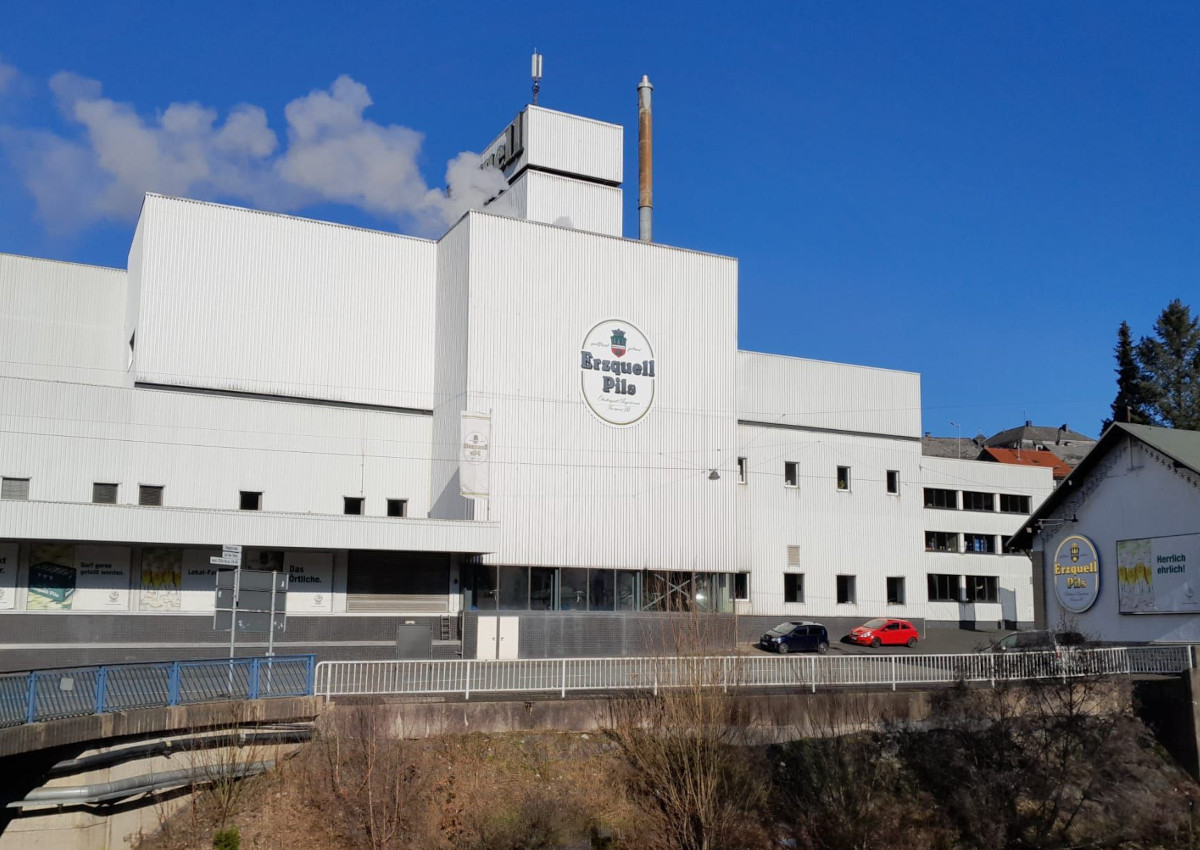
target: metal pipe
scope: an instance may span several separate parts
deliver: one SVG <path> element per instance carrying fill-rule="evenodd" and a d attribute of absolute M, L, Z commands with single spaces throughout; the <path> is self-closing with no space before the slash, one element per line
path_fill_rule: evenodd
<path fill-rule="evenodd" d="M 272 761 L 194 767 L 180 770 L 146 774 L 105 783 L 76 786 L 41 788 L 31 791 L 24 799 L 10 802 L 6 807 L 22 809 L 49 805 L 94 804 L 126 799 L 141 794 L 167 790 L 181 786 L 209 784 L 227 779 L 243 779 L 271 770 L 276 763 Z"/>
<path fill-rule="evenodd" d="M 645 74 L 638 86 L 639 118 L 639 237 L 641 241 L 652 242 L 652 121 L 651 98 L 653 87 Z"/>

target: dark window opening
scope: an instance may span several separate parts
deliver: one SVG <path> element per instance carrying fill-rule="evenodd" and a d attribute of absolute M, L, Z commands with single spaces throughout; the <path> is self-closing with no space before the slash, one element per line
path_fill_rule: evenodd
<path fill-rule="evenodd" d="M 925 536 L 925 547 L 927 551 L 950 552 L 959 552 L 958 533 L 935 531 L 926 531 Z"/>
<path fill-rule="evenodd" d="M 837 604 L 853 604 L 856 600 L 856 577 L 851 575 L 837 575 Z"/>
<path fill-rule="evenodd" d="M 899 472 L 896 470 L 888 470 L 886 476 L 886 481 L 887 493 L 892 494 L 899 494 Z"/>
<path fill-rule="evenodd" d="M 1031 497 L 1022 495 L 999 494 L 999 512 L 1029 514 L 1031 511 Z"/>
<path fill-rule="evenodd" d="M 365 499 L 362 497 L 344 497 L 344 514 L 349 515 L 362 515 L 364 512 L 364 507 Z"/>
<path fill-rule="evenodd" d="M 967 602 L 998 602 L 998 578 L 993 576 L 967 576 Z"/>
<path fill-rule="evenodd" d="M 951 490 L 932 488 L 927 488 L 924 488 L 924 506 L 928 508 L 957 509 L 957 491 Z"/>
<path fill-rule="evenodd" d="M 959 601 L 959 576 L 946 574 L 928 574 L 928 595 L 929 601 L 946 601 L 955 602 Z"/>
<path fill-rule="evenodd" d="M 785 482 L 785 486 L 794 487 L 798 485 L 798 464 L 795 462 L 784 462 L 785 469 L 784 474 Z"/>
<path fill-rule="evenodd" d="M 407 517 L 407 499 L 387 499 L 387 517 Z"/>
<path fill-rule="evenodd" d="M 784 576 L 784 601 L 791 603 L 804 603 L 804 578 L 803 574 L 787 573 Z"/>
<path fill-rule="evenodd" d="M 239 509 L 245 511 L 257 511 L 261 509 L 261 502 L 262 492 L 250 491 L 240 491 Z"/>
<path fill-rule="evenodd" d="M 846 466 L 837 466 L 837 489 L 841 491 L 850 491 L 850 467 Z"/>
<path fill-rule="evenodd" d="M 905 579 L 902 577 L 887 577 L 887 604 L 892 604 L 901 605 L 905 604 Z"/>
<path fill-rule="evenodd" d="M 139 485 L 139 499 L 138 504 L 142 506 L 162 506 L 163 502 L 163 486 L 155 485 Z"/>
<path fill-rule="evenodd" d="M 118 485 L 114 483 L 93 483 L 93 503 L 102 504 L 116 504 L 118 492 Z"/>

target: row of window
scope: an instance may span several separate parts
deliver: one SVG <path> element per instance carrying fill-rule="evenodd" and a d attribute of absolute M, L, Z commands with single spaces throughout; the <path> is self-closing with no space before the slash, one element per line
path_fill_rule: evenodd
<path fill-rule="evenodd" d="M 804 579 L 804 573 L 784 573 L 784 603 L 805 603 Z M 840 574 L 836 578 L 836 604 L 855 604 L 857 600 L 857 576 Z M 886 598 L 887 604 L 903 605 L 906 601 L 904 577 L 886 577 Z"/>
<path fill-rule="evenodd" d="M 933 531 L 925 531 L 925 551 L 936 552 L 990 554 L 1001 554 L 1000 537 L 992 534 Z"/>
<path fill-rule="evenodd" d="M 927 578 L 928 584 L 928 601 L 971 602 L 998 602 L 998 578 L 993 576 L 963 576 L 947 574 L 929 574 Z"/>
<path fill-rule="evenodd" d="M 799 487 L 799 463 L 792 461 L 784 461 L 784 484 L 788 487 Z M 851 489 L 851 466 L 836 466 L 836 489 L 848 493 Z M 886 492 L 890 494 L 899 494 L 899 470 L 886 470 Z M 746 484 L 748 480 L 748 463 L 746 457 L 739 457 L 737 461 L 738 477 L 738 484 Z"/>
<path fill-rule="evenodd" d="M 1031 496 L 1010 494 L 934 488 L 925 487 L 924 492 L 924 507 L 929 508 L 985 512 L 996 512 L 998 507 L 999 512 L 1029 514 L 1031 510 Z"/>
<path fill-rule="evenodd" d="M 30 479 L 4 478 L 0 482 L 0 498 L 7 500 L 28 500 Z M 93 486 L 92 501 L 97 504 L 118 504 L 119 483 L 95 482 Z M 163 503 L 163 485 L 139 485 L 137 505 L 161 507 Z M 262 509 L 262 491 L 239 491 L 239 510 L 258 511 Z M 386 499 L 386 517 L 407 517 L 407 499 Z M 365 499 L 361 497 L 344 497 L 344 515 L 365 515 Z"/>

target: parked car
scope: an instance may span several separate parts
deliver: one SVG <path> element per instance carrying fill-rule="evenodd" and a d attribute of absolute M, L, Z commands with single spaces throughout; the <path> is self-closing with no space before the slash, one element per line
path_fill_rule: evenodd
<path fill-rule="evenodd" d="M 761 648 L 783 654 L 793 651 L 814 651 L 820 654 L 825 654 L 829 648 L 828 632 L 825 626 L 819 623 L 804 621 L 782 622 L 764 634 L 759 642 Z"/>
<path fill-rule="evenodd" d="M 917 644 L 918 632 L 910 622 L 905 620 L 877 618 L 851 630 L 848 639 L 854 643 L 876 647 L 883 645 L 905 645 L 911 648 Z"/>
<path fill-rule="evenodd" d="M 1016 632 L 1005 637 L 981 651 L 996 653 L 1019 652 L 1041 652 L 1058 651 L 1069 648 L 1081 648 L 1087 644 L 1087 640 L 1082 634 L 1072 631 L 1031 630 Z"/>

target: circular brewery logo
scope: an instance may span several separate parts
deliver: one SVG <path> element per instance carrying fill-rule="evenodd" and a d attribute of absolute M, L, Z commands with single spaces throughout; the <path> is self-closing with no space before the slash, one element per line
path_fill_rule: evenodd
<path fill-rule="evenodd" d="M 622 427 L 633 425 L 648 413 L 654 402 L 656 385 L 656 367 L 653 350 L 645 335 L 632 324 L 624 320 L 610 319 L 597 324 L 585 335 L 580 353 L 580 386 L 582 396 L 592 413 L 607 424 Z"/>
<path fill-rule="evenodd" d="M 1098 554 L 1095 546 L 1088 538 L 1078 535 L 1071 535 L 1064 539 L 1057 548 L 1053 564 L 1055 593 L 1061 605 L 1070 613 L 1081 613 L 1092 607 L 1098 597 L 1100 576 L 1098 566 Z"/>

